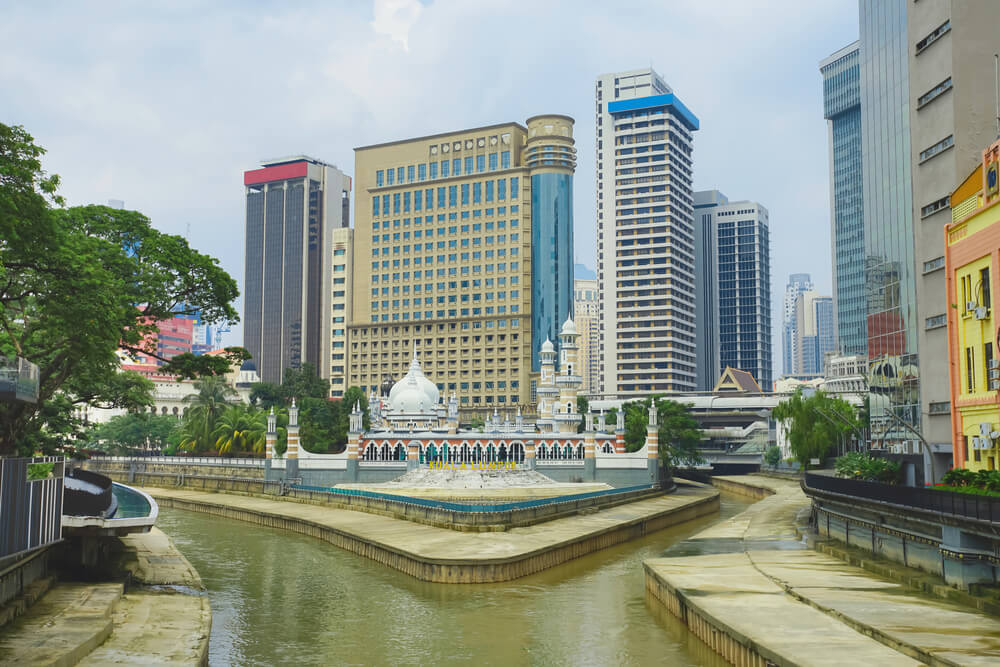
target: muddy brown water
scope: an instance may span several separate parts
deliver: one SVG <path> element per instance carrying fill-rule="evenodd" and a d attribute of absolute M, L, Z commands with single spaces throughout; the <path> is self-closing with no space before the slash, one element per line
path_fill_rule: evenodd
<path fill-rule="evenodd" d="M 725 664 L 646 594 L 642 560 L 662 555 L 668 548 L 712 524 L 741 512 L 749 502 L 723 493 L 720 514 L 691 521 L 512 582 L 477 585 L 453 585 L 422 582 L 321 541 L 293 533 L 182 510 L 161 508 L 157 526 L 169 534 L 202 576 L 213 611 L 210 665 L 720 665 Z"/>

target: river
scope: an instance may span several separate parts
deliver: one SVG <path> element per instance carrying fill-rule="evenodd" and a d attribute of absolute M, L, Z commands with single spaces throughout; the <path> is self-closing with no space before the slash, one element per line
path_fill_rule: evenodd
<path fill-rule="evenodd" d="M 422 582 L 321 541 L 293 533 L 187 511 L 162 508 L 156 525 L 170 535 L 201 575 L 209 594 L 213 615 L 210 651 L 210 665 L 714 665 L 724 664 L 659 605 L 647 602 L 641 563 L 712 523 L 742 511 L 748 502 L 723 493 L 720 515 L 698 519 L 512 582 L 477 585 L 453 585 Z"/>

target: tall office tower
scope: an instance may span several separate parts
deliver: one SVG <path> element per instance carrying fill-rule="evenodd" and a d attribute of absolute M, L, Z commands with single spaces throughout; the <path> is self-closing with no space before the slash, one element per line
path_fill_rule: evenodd
<path fill-rule="evenodd" d="M 556 115 L 530 117 L 525 125 L 507 123 L 359 148 L 355 150 L 357 186 L 369 199 L 355 213 L 352 322 L 349 326 L 349 384 L 375 391 L 385 378 L 403 375 L 417 347 L 425 373 L 436 381 L 443 396 L 456 393 L 461 408 L 476 409 L 530 402 L 542 344 L 548 339 L 557 344 L 560 327 L 571 315 L 573 292 L 572 180 L 576 162 L 571 117 Z"/>
<path fill-rule="evenodd" d="M 596 82 L 597 203 L 598 273 L 600 297 L 601 363 L 602 393 L 636 397 L 654 392 L 695 390 L 696 384 L 694 257 L 692 179 L 692 133 L 699 128 L 699 120 L 688 110 L 653 69 L 646 69 L 600 75 Z"/>
<path fill-rule="evenodd" d="M 771 332 L 770 267 L 768 212 L 761 204 L 749 201 L 730 202 L 719 190 L 694 192 L 696 276 L 698 391 L 710 391 L 718 381 L 722 368 L 729 367 L 751 373 L 761 387 L 770 390 L 773 378 Z"/>
<path fill-rule="evenodd" d="M 586 394 L 597 394 L 600 390 L 600 370 L 599 347 L 600 338 L 599 319 L 598 280 L 575 279 L 573 317 L 579 336 L 578 363 L 582 377 L 581 391 Z"/>
<path fill-rule="evenodd" d="M 795 334 L 797 341 L 795 348 L 797 353 L 793 366 L 793 373 L 803 375 L 817 375 L 825 373 L 825 361 L 827 354 L 834 351 L 835 333 L 832 297 L 820 296 L 815 290 L 806 290 L 797 295 L 795 305 L 796 329 Z"/>
<path fill-rule="evenodd" d="M 330 368 L 331 397 L 338 398 L 349 388 L 347 367 L 348 325 L 352 320 L 353 250 L 353 229 L 345 227 L 332 230 L 333 267 L 331 348 L 332 352 Z"/>
<path fill-rule="evenodd" d="M 244 345 L 254 358 L 262 381 L 281 383 L 285 368 L 300 368 L 302 363 L 312 363 L 321 377 L 329 379 L 331 366 L 334 276 L 346 270 L 343 258 L 334 258 L 332 232 L 349 226 L 350 177 L 335 167 L 305 156 L 262 162 L 262 168 L 245 172 L 246 206 L 246 239 L 244 305 Z"/>
<path fill-rule="evenodd" d="M 797 368 L 798 351 L 797 347 L 798 343 L 796 309 L 796 301 L 799 295 L 806 291 L 813 290 L 813 285 L 810 274 L 804 273 L 790 274 L 783 299 L 782 341 L 783 353 L 783 374 L 796 374 L 800 372 Z"/>
<path fill-rule="evenodd" d="M 833 299 L 837 345 L 842 353 L 850 355 L 867 353 L 862 172 L 861 108 L 860 95 L 859 41 L 830 55 L 820 63 L 824 89 L 824 117 L 828 122 L 830 174 L 830 198 L 833 265 Z"/>
<path fill-rule="evenodd" d="M 919 334 L 919 375 L 926 380 L 920 387 L 921 430 L 927 442 L 942 452 L 951 453 L 952 429 L 950 388 L 944 380 L 949 374 L 944 226 L 951 221 L 950 195 L 982 161 L 982 150 L 1000 136 L 996 121 L 994 55 L 1000 51 L 1000 4 L 994 0 L 941 0 L 937 2 L 907 3 L 909 78 L 909 114 L 916 279 L 917 321 Z"/>
<path fill-rule="evenodd" d="M 913 230 L 910 175 L 909 108 L 906 15 L 908 0 L 860 0 L 859 66 L 862 122 L 862 194 L 864 206 L 865 272 L 867 347 L 870 366 L 870 384 L 878 390 L 872 398 L 872 417 L 877 431 L 894 422 L 881 415 L 888 410 L 919 428 L 919 380 L 915 372 L 917 356 L 915 279 L 913 264 Z"/>

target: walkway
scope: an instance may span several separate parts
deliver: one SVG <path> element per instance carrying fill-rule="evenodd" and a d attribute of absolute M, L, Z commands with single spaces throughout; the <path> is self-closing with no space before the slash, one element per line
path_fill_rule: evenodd
<path fill-rule="evenodd" d="M 121 539 L 125 567 L 132 572 L 133 586 L 124 595 L 122 583 L 58 583 L 22 617 L 0 632 L 0 663 L 23 665 L 106 665 L 113 664 L 200 665 L 206 662 L 211 620 L 208 598 L 201 592 L 202 586 L 198 575 L 165 534 L 155 528 L 149 533 L 137 533 Z"/>
<path fill-rule="evenodd" d="M 734 518 L 709 528 L 668 551 L 668 557 L 646 561 L 647 588 L 718 652 L 758 665 L 764 659 L 780 665 L 904 664 L 991 665 L 1000 663 L 1000 619 L 967 608 L 923 596 L 906 587 L 805 547 L 798 537 L 796 522 L 807 519 L 810 503 L 796 482 L 756 476 L 721 478 L 734 483 L 768 488 L 775 493 Z"/>
<path fill-rule="evenodd" d="M 564 561 L 718 510 L 718 492 L 713 489 L 687 488 L 659 497 L 500 532 L 461 532 L 379 515 L 285 500 L 176 489 L 145 488 L 163 506 L 200 511 L 308 534 L 377 561 L 426 581 L 454 583 L 480 583 L 509 580 L 548 568 Z"/>

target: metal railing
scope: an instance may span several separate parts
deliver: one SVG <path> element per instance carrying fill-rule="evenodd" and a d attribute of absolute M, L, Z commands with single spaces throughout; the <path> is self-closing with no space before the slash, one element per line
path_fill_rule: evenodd
<path fill-rule="evenodd" d="M 363 490 L 301 485 L 292 485 L 291 489 L 327 493 L 335 495 L 360 497 L 458 512 L 474 513 L 487 512 L 499 512 L 525 509 L 619 494 L 631 493 L 656 488 L 651 485 L 644 485 L 616 488 L 570 495 L 494 504 L 469 504 L 381 493 Z"/>
<path fill-rule="evenodd" d="M 1000 499 L 964 493 L 916 487 L 901 486 L 847 479 L 808 473 L 804 477 L 804 486 L 806 490 L 812 489 L 883 502 L 907 508 L 916 508 L 960 518 L 995 523 L 1000 521 Z"/>
<path fill-rule="evenodd" d="M 265 467 L 265 458 L 237 458 L 215 457 L 188 457 L 166 456 L 92 456 L 90 460 L 101 462 L 136 462 L 175 465 L 185 464 L 192 465 L 244 466 L 259 467 Z"/>
<path fill-rule="evenodd" d="M 0 558 L 16 555 L 55 543 L 61 539 L 61 528 L 64 465 L 62 457 L 36 457 L 32 458 L 0 458 Z M 29 471 L 36 466 L 42 466 L 39 472 L 47 472 L 51 465 L 51 470 L 46 477 L 29 481 Z"/>

